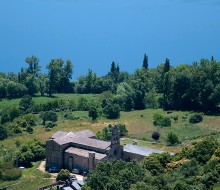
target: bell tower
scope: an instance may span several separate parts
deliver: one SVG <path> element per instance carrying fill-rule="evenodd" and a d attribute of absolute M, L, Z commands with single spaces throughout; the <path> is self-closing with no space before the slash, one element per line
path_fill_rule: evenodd
<path fill-rule="evenodd" d="M 113 127 L 112 125 L 112 130 L 111 145 L 112 148 L 117 148 L 120 144 L 120 136 L 118 131 L 118 127 L 115 125 Z"/>

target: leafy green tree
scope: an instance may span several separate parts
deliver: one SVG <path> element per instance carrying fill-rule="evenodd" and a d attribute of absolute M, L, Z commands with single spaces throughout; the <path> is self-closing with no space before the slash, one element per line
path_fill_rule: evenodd
<path fill-rule="evenodd" d="M 36 76 L 40 70 L 39 61 L 39 59 L 35 56 L 30 56 L 32 57 L 27 57 L 25 60 L 27 64 L 28 62 L 29 67 L 27 68 L 27 72 L 32 75 Z"/>
<path fill-rule="evenodd" d="M 69 171 L 65 169 L 61 169 L 57 176 L 56 181 L 65 181 L 70 179 L 70 172 Z"/>
<path fill-rule="evenodd" d="M 34 103 L 34 101 L 33 101 L 31 96 L 29 95 L 25 95 L 21 100 L 19 104 L 20 109 L 25 113 L 27 113 L 31 112 L 31 108 L 33 107 Z"/>
<path fill-rule="evenodd" d="M 116 190 L 121 189 L 123 190 L 128 189 L 132 186 L 130 185 L 133 184 L 137 182 L 142 180 L 144 175 L 144 171 L 140 164 L 136 162 L 126 162 L 119 160 L 120 161 L 108 162 L 109 161 L 103 162 L 99 162 L 95 170 L 91 171 L 88 176 L 85 184 L 86 188 L 87 189 L 91 188 L 92 189 L 107 189 Z"/>
<path fill-rule="evenodd" d="M 127 135 L 128 133 L 128 131 L 125 125 L 123 124 L 117 124 L 119 135 L 122 137 Z"/>
<path fill-rule="evenodd" d="M 219 144 L 216 139 L 212 138 L 214 137 L 208 137 L 210 138 L 205 138 L 205 139 L 197 143 L 194 147 L 191 153 L 191 157 L 195 158 L 199 163 L 201 163 L 205 164 L 211 157 L 215 151 L 219 146 Z"/>
<path fill-rule="evenodd" d="M 48 78 L 45 74 L 39 74 L 37 81 L 39 88 L 41 96 L 42 96 L 46 95 L 44 94 L 48 92 L 49 79 Z"/>
<path fill-rule="evenodd" d="M 100 113 L 100 107 L 99 109 L 98 105 L 91 105 L 88 112 L 89 117 L 91 117 L 93 121 L 97 119 L 99 117 Z"/>
<path fill-rule="evenodd" d="M 146 93 L 148 93 L 149 89 L 153 88 L 152 87 L 152 85 L 149 79 L 149 71 L 145 69 L 140 69 L 136 71 L 135 72 L 131 77 L 130 83 L 133 89 L 134 93 L 134 109 L 141 110 L 146 108 L 146 103 L 145 101 Z"/>
<path fill-rule="evenodd" d="M 108 119 L 116 119 L 120 117 L 120 108 L 118 104 L 117 103 L 116 101 L 115 103 L 113 99 L 108 99 L 106 103 L 106 104 L 103 109 L 103 113 L 105 114 Z"/>
<path fill-rule="evenodd" d="M 40 117 L 43 121 L 43 123 L 44 125 L 46 121 L 50 121 L 55 122 L 57 121 L 58 117 L 56 113 L 52 111 L 46 111 L 48 112 L 43 112 L 40 116 Z"/>
<path fill-rule="evenodd" d="M 158 158 L 158 154 L 154 153 L 144 158 L 143 162 L 142 160 L 142 164 L 144 168 L 144 169 L 149 170 L 153 175 L 157 175 L 161 174 L 164 170 L 163 165 L 161 164 L 159 159 Z"/>
<path fill-rule="evenodd" d="M 156 91 L 154 88 L 150 90 L 146 95 L 144 101 L 146 104 L 146 108 L 154 108 L 152 109 L 158 108 L 159 104 L 158 106 L 157 95 Z"/>
<path fill-rule="evenodd" d="M 171 132 L 169 132 L 167 136 L 167 140 L 166 138 L 168 144 L 170 145 L 174 145 L 178 143 L 179 143 L 179 141 L 178 137 L 175 133 Z"/>
<path fill-rule="evenodd" d="M 67 60 L 65 64 L 64 64 L 61 72 L 59 84 L 57 90 L 58 92 L 63 93 L 69 93 L 71 91 L 71 87 L 70 80 L 72 77 L 73 70 L 73 66 L 70 60 Z"/>
<path fill-rule="evenodd" d="M 189 120 L 190 123 L 198 123 L 202 121 L 203 119 L 202 115 L 200 114 L 195 114 L 191 116 Z"/>
<path fill-rule="evenodd" d="M 89 104 L 88 99 L 84 98 L 85 97 L 80 97 L 78 100 L 77 110 L 82 111 L 88 111 L 89 109 Z"/>
<path fill-rule="evenodd" d="M 69 92 L 70 88 L 70 81 L 69 81 L 71 78 L 73 70 L 72 62 L 69 60 L 68 59 L 64 65 L 64 61 L 61 59 L 52 59 L 49 64 L 50 65 L 47 65 L 49 82 L 48 81 L 49 88 L 49 92 L 48 90 L 49 96 L 51 96 L 53 92 Z"/>
<path fill-rule="evenodd" d="M 157 142 L 158 141 L 160 137 L 160 133 L 158 131 L 154 131 L 152 134 L 152 138 Z"/>
<path fill-rule="evenodd" d="M 169 117 L 165 117 L 159 114 L 154 114 L 153 118 L 153 122 L 154 126 L 169 127 L 171 126 L 171 121 Z"/>
<path fill-rule="evenodd" d="M 133 89 L 132 88 L 128 83 L 124 82 L 122 83 L 120 83 L 117 88 L 116 95 L 117 100 L 119 105 L 120 105 L 121 109 L 125 111 L 131 111 L 134 107 L 134 98 L 135 94 Z"/>

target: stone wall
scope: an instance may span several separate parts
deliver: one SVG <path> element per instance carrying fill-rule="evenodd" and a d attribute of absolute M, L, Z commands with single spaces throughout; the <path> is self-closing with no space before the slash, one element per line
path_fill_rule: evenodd
<path fill-rule="evenodd" d="M 123 152 L 122 160 L 123 159 L 125 161 L 130 161 L 135 160 L 139 162 L 144 159 L 145 156 L 143 156 L 141 155 L 128 152 Z"/>

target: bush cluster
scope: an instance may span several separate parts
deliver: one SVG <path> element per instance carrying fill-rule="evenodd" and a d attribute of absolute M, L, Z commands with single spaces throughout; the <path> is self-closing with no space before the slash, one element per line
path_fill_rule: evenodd
<path fill-rule="evenodd" d="M 194 124 L 197 123 L 204 121 L 203 120 L 203 118 L 201 114 L 195 114 L 191 116 L 189 120 L 189 122 Z"/>
<path fill-rule="evenodd" d="M 165 117 L 159 114 L 154 114 L 153 118 L 153 122 L 154 126 L 166 127 L 170 127 L 171 125 L 171 119 L 169 117 Z"/>

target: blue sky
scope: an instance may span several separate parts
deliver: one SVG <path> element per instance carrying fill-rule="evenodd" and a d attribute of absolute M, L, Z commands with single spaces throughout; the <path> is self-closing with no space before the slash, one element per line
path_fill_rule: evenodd
<path fill-rule="evenodd" d="M 144 54 L 145 52 L 149 57 L 149 63 L 150 67 L 156 67 L 158 64 L 163 63 L 166 57 L 170 59 L 171 65 L 175 66 L 182 63 L 190 64 L 194 61 L 213 56 L 220 61 L 220 40 L 219 36 L 220 32 L 220 0 L 123 0 L 19 0 L 0 1 L 0 72 L 7 72 L 11 71 L 18 72 L 21 67 L 26 67 L 27 65 L 24 60 L 28 56 L 35 55 L 39 57 L 42 70 L 46 73 L 46 66 L 49 62 L 51 58 L 56 58 L 71 59 L 74 66 L 74 79 L 82 74 L 86 74 L 89 68 L 99 75 L 103 75 L 107 73 L 110 67 L 111 62 L 114 61 L 120 65 L 121 70 L 132 72 L 141 66 Z"/>

